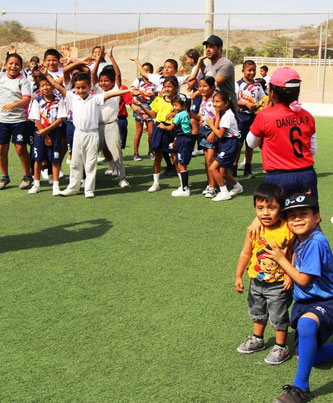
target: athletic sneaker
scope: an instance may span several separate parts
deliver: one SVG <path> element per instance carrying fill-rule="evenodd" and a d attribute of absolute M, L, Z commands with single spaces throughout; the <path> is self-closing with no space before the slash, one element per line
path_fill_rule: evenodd
<path fill-rule="evenodd" d="M 221 201 L 230 200 L 232 198 L 229 192 L 219 192 L 213 199 L 212 197 L 212 201 L 217 202 Z"/>
<path fill-rule="evenodd" d="M 245 168 L 244 171 L 244 177 L 253 178 L 255 178 L 255 175 L 253 173 L 251 168 Z"/>
<path fill-rule="evenodd" d="M 53 174 L 49 174 L 48 176 L 48 180 L 49 184 L 53 184 L 54 179 Z"/>
<path fill-rule="evenodd" d="M 117 170 L 112 168 L 108 168 L 105 172 L 105 175 L 110 176 L 118 176 L 118 174 Z"/>
<path fill-rule="evenodd" d="M 119 181 L 119 186 L 122 188 L 128 187 L 129 185 L 128 181 L 125 179 L 123 179 Z"/>
<path fill-rule="evenodd" d="M 157 184 L 153 184 L 148 190 L 148 192 L 156 192 L 160 190 L 160 186 Z"/>
<path fill-rule="evenodd" d="M 98 158 L 97 162 L 100 163 L 105 161 L 105 157 L 102 157 L 98 156 Z"/>
<path fill-rule="evenodd" d="M 61 196 L 65 196 L 64 197 L 76 195 L 78 192 L 74 190 L 71 190 L 66 188 L 65 190 L 61 191 L 60 191 L 59 195 Z"/>
<path fill-rule="evenodd" d="M 10 179 L 8 178 L 3 178 L 1 179 L 0 180 L 0 190 L 6 189 L 4 188 L 10 183 Z"/>
<path fill-rule="evenodd" d="M 55 196 L 59 196 L 61 191 L 60 192 L 60 188 L 53 188 L 52 191 L 52 195 Z"/>
<path fill-rule="evenodd" d="M 264 360 L 266 364 L 274 365 L 278 365 L 291 358 L 291 356 L 287 347 L 283 347 L 276 345 L 275 345 Z"/>
<path fill-rule="evenodd" d="M 211 188 L 210 185 L 207 185 L 205 189 L 202 191 L 202 195 L 205 195 L 210 189 Z"/>
<path fill-rule="evenodd" d="M 240 184 L 240 186 L 237 186 L 233 187 L 233 189 L 228 193 L 232 196 L 234 196 L 243 192 L 243 188 Z"/>
<path fill-rule="evenodd" d="M 190 189 L 188 188 L 185 190 L 181 187 L 176 190 L 172 191 L 171 195 L 175 197 L 186 197 L 190 196 Z"/>
<path fill-rule="evenodd" d="M 138 153 L 135 153 L 133 156 L 133 160 L 136 161 L 142 161 L 142 159 Z"/>
<path fill-rule="evenodd" d="M 240 170 L 244 170 L 245 168 L 245 157 L 244 160 L 240 163 L 238 164 L 237 168 Z"/>
<path fill-rule="evenodd" d="M 35 185 L 31 187 L 28 192 L 30 194 L 36 194 L 40 192 L 40 188 L 39 186 L 35 186 Z"/>
<path fill-rule="evenodd" d="M 202 155 L 204 154 L 203 150 L 197 150 L 199 149 L 195 150 L 192 152 L 192 156 L 194 157 L 197 156 Z"/>
<path fill-rule="evenodd" d="M 273 403 L 305 403 L 310 401 L 310 390 L 302 390 L 299 388 L 293 385 L 285 385 L 281 388 L 285 391 L 283 393 L 273 400 Z"/>
<path fill-rule="evenodd" d="M 86 191 L 85 194 L 85 198 L 94 198 L 95 197 L 94 192 L 90 191 Z"/>
<path fill-rule="evenodd" d="M 253 336 L 249 336 L 244 343 L 241 344 L 237 349 L 238 352 L 244 354 L 248 354 L 263 350 L 265 349 L 265 344 L 263 339 L 258 339 L 257 337 Z"/>
<path fill-rule="evenodd" d="M 64 174 L 62 170 L 60 168 L 59 174 L 59 178 L 63 178 L 64 176 Z"/>
<path fill-rule="evenodd" d="M 150 153 L 148 153 L 148 158 L 151 158 L 149 159 L 154 160 L 154 153 L 152 152 Z"/>
<path fill-rule="evenodd" d="M 205 198 L 215 198 L 216 194 L 216 189 L 215 189 L 211 187 L 210 188 L 205 195 Z"/>
<path fill-rule="evenodd" d="M 24 176 L 19 186 L 20 189 L 23 190 L 27 189 L 32 185 L 33 181 L 32 177 Z"/>
<path fill-rule="evenodd" d="M 48 169 L 46 168 L 42 170 L 41 171 L 41 175 L 44 180 L 48 180 Z"/>

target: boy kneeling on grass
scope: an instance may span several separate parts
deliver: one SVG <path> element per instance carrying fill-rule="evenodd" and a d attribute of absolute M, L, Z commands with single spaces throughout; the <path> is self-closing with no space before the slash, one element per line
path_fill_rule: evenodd
<path fill-rule="evenodd" d="M 270 249 L 265 248 L 267 257 L 274 260 L 294 282 L 293 297 L 295 301 L 291 314 L 291 325 L 295 330 L 295 341 L 298 358 L 298 366 L 297 373 L 292 385 L 284 385 L 284 393 L 273 400 L 273 403 L 301 403 L 310 401 L 309 379 L 312 367 L 326 361 L 333 359 L 333 344 L 324 344 L 333 333 L 333 258 L 329 243 L 318 227 L 321 219 L 317 200 L 308 194 L 294 194 L 285 201 L 285 206 L 280 212 L 286 214 L 288 227 L 297 237 L 294 249 L 294 260 L 292 265 L 287 259 L 275 241 L 271 242 Z"/>
<path fill-rule="evenodd" d="M 249 313 L 253 323 L 253 336 L 247 338 L 237 349 L 238 353 L 249 354 L 266 349 L 263 336 L 268 319 L 275 330 L 276 344 L 265 359 L 266 364 L 279 365 L 291 357 L 286 343 L 289 321 L 288 309 L 292 301 L 291 292 L 292 282 L 289 276 L 272 259 L 267 256 L 267 248 L 274 240 L 283 250 L 289 245 L 294 237 L 288 228 L 286 222 L 279 217 L 280 210 L 284 203 L 285 198 L 283 190 L 280 186 L 273 183 L 264 182 L 256 188 L 253 198 L 257 218 L 264 229 L 264 233 L 260 233 L 260 237 L 253 240 L 248 232 L 243 248 L 240 254 L 236 271 L 235 290 L 239 293 L 243 293 L 244 289 L 242 276 L 248 264 L 248 274 L 251 280 L 248 295 Z"/>

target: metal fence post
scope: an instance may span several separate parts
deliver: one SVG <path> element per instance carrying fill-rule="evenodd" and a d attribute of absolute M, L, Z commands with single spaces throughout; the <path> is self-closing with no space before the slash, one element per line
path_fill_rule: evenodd
<path fill-rule="evenodd" d="M 142 13 L 138 12 L 138 18 L 137 35 L 137 58 L 139 59 L 140 40 L 140 34 L 141 18 L 141 14 Z M 139 72 L 137 68 L 137 77 L 139 74 Z"/>
<path fill-rule="evenodd" d="M 226 47 L 226 58 L 228 58 L 229 45 L 230 33 L 230 13 L 228 13 L 227 26 L 227 30 Z"/>
<path fill-rule="evenodd" d="M 55 50 L 57 47 L 57 19 L 58 15 L 59 14 L 55 13 Z"/>
<path fill-rule="evenodd" d="M 321 72 L 321 62 L 322 44 L 322 23 L 320 26 L 320 35 L 318 51 L 318 60 L 317 77 L 317 90 L 320 91 L 320 82 L 321 76 L 320 78 Z"/>
<path fill-rule="evenodd" d="M 323 105 L 325 101 L 325 93 L 326 75 L 326 67 L 327 55 L 328 37 L 329 21 L 330 17 L 330 13 L 327 14 L 326 28 L 325 41 L 324 60 L 323 80 L 322 93 L 322 101 Z"/>

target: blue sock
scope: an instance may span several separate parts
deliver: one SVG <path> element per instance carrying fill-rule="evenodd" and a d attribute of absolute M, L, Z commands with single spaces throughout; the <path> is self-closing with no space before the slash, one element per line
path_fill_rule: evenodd
<path fill-rule="evenodd" d="M 328 361 L 333 359 L 333 344 L 325 344 L 327 345 L 323 345 L 321 349 L 317 352 L 313 365 L 317 365 L 323 362 Z"/>
<path fill-rule="evenodd" d="M 313 319 L 305 317 L 301 317 L 298 321 L 297 329 L 299 338 L 299 357 L 298 368 L 296 376 L 293 384 L 302 390 L 306 390 L 309 389 L 309 378 L 310 374 L 317 352 L 317 337 L 318 323 Z"/>

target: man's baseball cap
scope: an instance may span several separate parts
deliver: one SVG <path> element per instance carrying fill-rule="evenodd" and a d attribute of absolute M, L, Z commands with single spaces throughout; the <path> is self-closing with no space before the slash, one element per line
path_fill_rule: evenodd
<path fill-rule="evenodd" d="M 215 35 L 211 35 L 207 40 L 203 42 L 203 44 L 204 46 L 208 44 L 211 45 L 217 45 L 219 47 L 223 47 L 223 42 L 221 38 Z"/>
<path fill-rule="evenodd" d="M 278 86 L 279 87 L 285 87 L 289 88 L 294 87 L 299 87 L 300 85 L 301 80 L 299 74 L 293 69 L 289 67 L 280 67 L 275 70 L 272 75 L 269 82 L 274 85 Z M 289 82 L 292 80 L 297 80 L 300 82 Z"/>
<path fill-rule="evenodd" d="M 310 208 L 317 212 L 319 212 L 319 206 L 318 201 L 314 197 L 309 194 L 305 193 L 295 193 L 286 199 L 284 207 L 280 210 L 280 213 L 285 213 L 296 208 L 300 208 L 304 207 L 306 208 Z"/>

